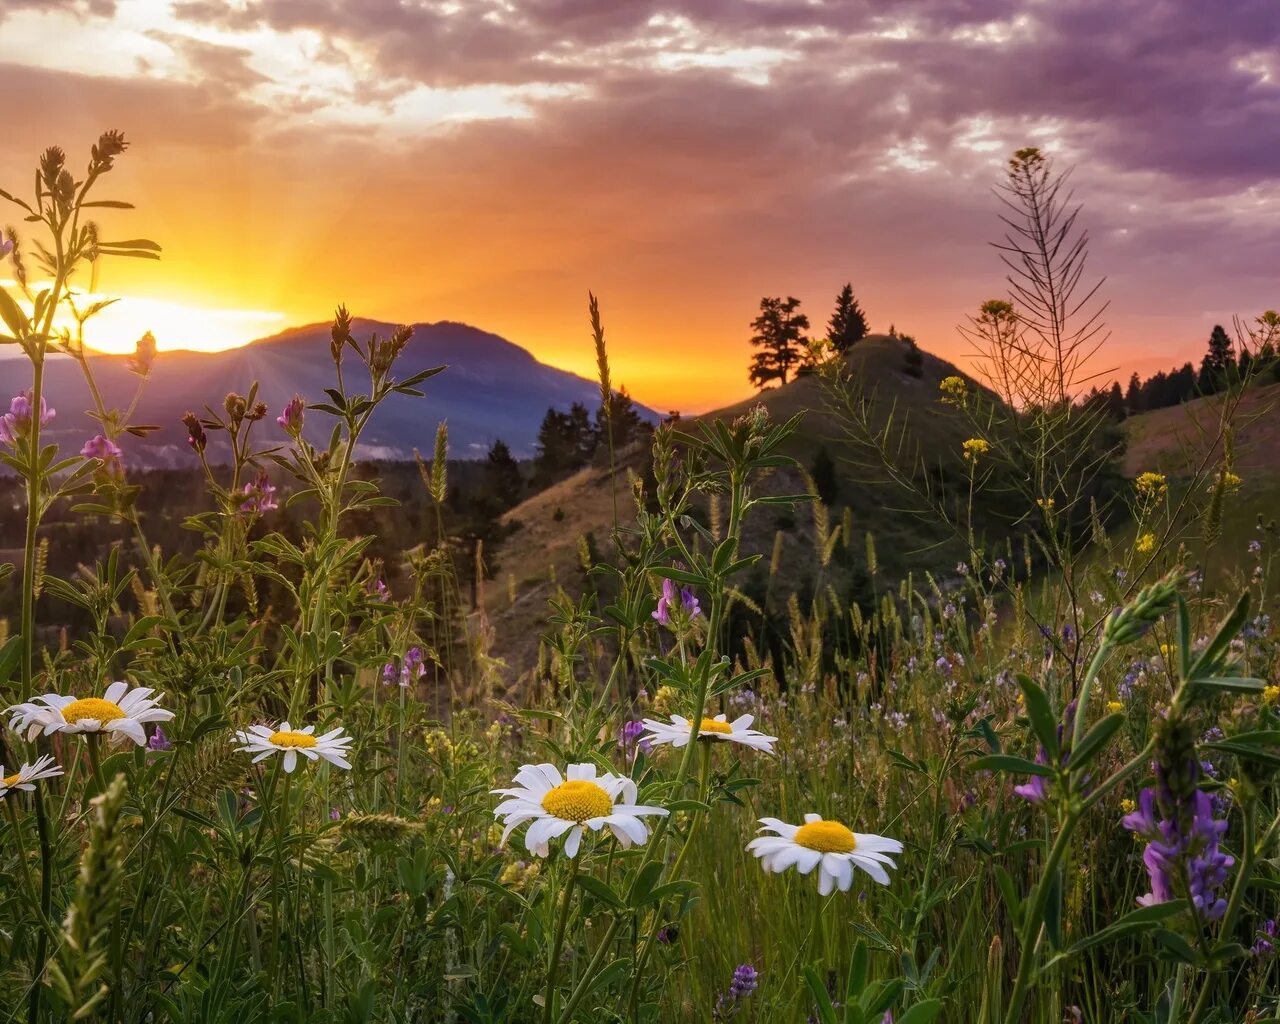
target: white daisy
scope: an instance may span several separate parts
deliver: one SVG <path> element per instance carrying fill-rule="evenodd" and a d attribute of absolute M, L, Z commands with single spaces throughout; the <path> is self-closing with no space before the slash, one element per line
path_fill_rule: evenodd
<path fill-rule="evenodd" d="M 16 773 L 5 775 L 4 766 L 0 764 L 0 799 L 13 790 L 32 791 L 36 788 L 33 783 L 39 780 L 63 775 L 63 769 L 54 763 L 53 756 L 43 755 L 33 764 L 24 764 Z"/>
<path fill-rule="evenodd" d="M 56 732 L 71 733 L 108 733 L 116 737 L 126 737 L 141 746 L 147 742 L 144 724 L 173 720 L 174 712 L 158 707 L 161 696 L 151 697 L 155 690 L 144 687 L 130 688 L 126 682 L 116 681 L 109 686 L 102 697 L 78 698 L 53 694 L 47 694 L 10 707 L 6 711 L 11 714 L 10 727 L 19 732 L 25 730 L 29 741 L 42 731 L 46 736 Z"/>
<path fill-rule="evenodd" d="M 514 829 L 523 823 L 532 822 L 526 833 L 526 846 L 530 853 L 542 857 L 548 857 L 550 840 L 565 835 L 564 851 L 571 859 L 578 854 L 584 826 L 598 833 L 607 825 L 623 849 L 646 841 L 650 832 L 642 816 L 668 815 L 668 809 L 636 804 L 637 790 L 635 783 L 627 777 L 608 773 L 598 776 L 594 764 L 572 764 L 567 766 L 565 778 L 553 764 L 524 765 L 515 775 L 513 788 L 499 789 L 492 792 L 508 797 L 495 809 L 495 818 L 505 818 L 504 844 Z"/>
<path fill-rule="evenodd" d="M 698 739 L 735 742 L 761 751 L 771 753 L 777 738 L 749 728 L 754 720 L 752 715 L 743 715 L 729 723 L 724 713 L 711 718 L 702 718 L 698 733 Z M 643 725 L 650 731 L 640 738 L 642 742 L 646 740 L 655 745 L 670 743 L 677 749 L 689 743 L 692 730 L 692 721 L 674 714 L 670 723 L 644 718 Z"/>
<path fill-rule="evenodd" d="M 799 826 L 787 824 L 775 818 L 760 818 L 763 830 L 772 830 L 776 835 L 757 837 L 746 848 L 757 857 L 767 872 L 780 873 L 793 865 L 804 875 L 819 867 L 819 893 L 825 897 L 837 886 L 842 891 L 848 891 L 852 883 L 854 866 L 861 868 L 880 884 L 887 885 L 890 879 L 884 867 L 895 868 L 897 864 L 887 855 L 901 853 L 903 847 L 901 841 L 877 835 L 855 833 L 840 822 L 822 819 L 818 814 L 805 814 L 805 824 Z"/>
<path fill-rule="evenodd" d="M 313 761 L 322 758 L 340 768 L 351 769 L 351 764 L 346 760 L 353 737 L 343 736 L 343 728 L 339 727 L 319 736 L 314 735 L 315 725 L 296 730 L 286 720 L 275 729 L 262 725 L 253 725 L 246 731 L 236 731 L 235 739 L 244 744 L 238 751 L 256 754 L 252 763 L 257 763 L 277 752 L 282 752 L 284 756 L 283 766 L 286 773 L 292 773 L 296 767 L 298 753 Z"/>

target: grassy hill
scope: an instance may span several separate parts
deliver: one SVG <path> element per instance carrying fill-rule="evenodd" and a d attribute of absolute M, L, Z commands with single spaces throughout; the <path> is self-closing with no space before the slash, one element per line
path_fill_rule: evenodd
<path fill-rule="evenodd" d="M 950 572 L 963 551 L 939 530 L 931 530 L 903 509 L 903 496 L 865 467 L 827 408 L 821 381 L 808 375 L 699 418 L 732 420 L 756 405 L 764 405 L 776 421 L 803 413 L 802 423 L 787 448 L 803 470 L 777 470 L 766 483 L 768 493 L 804 493 L 810 486 L 804 473 L 812 471 L 824 451 L 831 458 L 833 490 L 824 509 L 831 528 L 843 530 L 829 566 L 822 567 L 815 552 L 814 507 L 762 512 L 750 521 L 743 541 L 749 550 L 771 556 L 780 544 L 774 572 L 767 557 L 761 564 L 753 599 L 767 599 L 770 613 L 785 614 L 786 599 L 794 592 L 804 598 L 825 585 L 862 597 L 878 586 L 893 585 L 909 571 Z M 561 587 L 573 596 L 581 592 L 586 580 L 582 552 L 609 545 L 614 521 L 614 488 L 607 466 L 590 466 L 509 511 L 503 521 L 516 530 L 501 552 L 501 580 L 487 586 L 483 602 L 484 615 L 495 629 L 497 654 L 521 669 L 533 663 L 548 601 Z M 963 472 L 959 451 L 961 430 L 954 411 L 937 402 L 942 378 L 961 373 L 953 364 L 924 352 L 919 377 L 906 372 L 904 342 L 886 335 L 872 335 L 860 342 L 847 356 L 850 372 L 877 396 L 877 408 L 908 419 L 913 438 L 940 466 Z M 618 454 L 617 520 L 622 526 L 635 523 L 630 476 L 644 476 L 649 464 L 648 448 L 638 447 Z M 868 571 L 866 533 L 874 534 L 879 560 L 875 577 Z"/>

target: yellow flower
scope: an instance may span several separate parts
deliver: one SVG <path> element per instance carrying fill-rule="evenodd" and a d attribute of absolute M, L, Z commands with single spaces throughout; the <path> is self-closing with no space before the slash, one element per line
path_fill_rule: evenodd
<path fill-rule="evenodd" d="M 1107 711 L 1110 713 L 1118 713 L 1124 711 L 1124 705 L 1118 701 L 1108 701 L 1106 707 Z"/>
<path fill-rule="evenodd" d="M 967 460 L 976 460 L 978 456 L 987 454 L 990 450 L 990 445 L 985 439 L 977 438 L 971 438 L 963 441 L 963 457 Z"/>
<path fill-rule="evenodd" d="M 1214 490 L 1219 486 L 1228 491 L 1237 489 L 1243 484 L 1243 480 L 1240 476 L 1233 472 L 1228 470 L 1224 470 L 1209 488 L 1210 492 Z"/>
<path fill-rule="evenodd" d="M 660 714 L 664 714 L 669 713 L 672 705 L 678 698 L 678 692 L 675 688 L 665 685 L 658 689 L 653 701 L 653 707 L 656 712 Z"/>
<path fill-rule="evenodd" d="M 967 384 L 964 378 L 956 375 L 945 377 L 939 384 L 942 395 L 941 400 L 944 404 L 962 406 L 967 396 Z"/>
<path fill-rule="evenodd" d="M 1124 813 L 1127 814 L 1133 813 L 1136 809 L 1136 803 L 1131 799 L 1126 798 L 1121 801 L 1121 808 Z"/>
<path fill-rule="evenodd" d="M 1051 513 L 1055 508 L 1055 498 L 1049 497 L 1047 498 L 1042 498 L 1037 500 L 1037 506 L 1047 513 Z"/>
<path fill-rule="evenodd" d="M 1149 554 L 1155 550 L 1156 544 L 1156 538 L 1154 534 L 1150 533 L 1144 533 L 1137 538 L 1135 545 L 1136 551 L 1140 554 Z"/>
<path fill-rule="evenodd" d="M 1157 472 L 1147 471 L 1139 475 L 1135 481 L 1135 489 L 1141 497 L 1148 500 L 1163 497 L 1167 492 L 1167 481 L 1165 475 Z"/>
<path fill-rule="evenodd" d="M 1280 685 L 1272 685 L 1265 686 L 1262 696 L 1264 703 L 1274 705 L 1280 705 Z"/>

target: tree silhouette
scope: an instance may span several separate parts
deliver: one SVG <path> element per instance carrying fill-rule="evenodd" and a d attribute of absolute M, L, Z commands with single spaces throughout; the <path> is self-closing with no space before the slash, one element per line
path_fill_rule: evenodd
<path fill-rule="evenodd" d="M 751 325 L 753 332 L 750 342 L 759 350 L 752 358 L 749 375 L 751 383 L 761 389 L 776 379 L 781 385 L 786 383 L 793 367 L 801 365 L 808 340 L 803 333 L 811 327 L 807 315 L 797 312 L 801 300 L 791 296 L 785 300 L 775 297 L 764 297 L 760 304 L 760 313 Z"/>
<path fill-rule="evenodd" d="M 508 445 L 499 438 L 492 445 L 488 453 L 486 463 L 486 486 L 502 512 L 515 506 L 520 500 L 524 485 L 518 461 L 513 456 Z"/>
<path fill-rule="evenodd" d="M 836 304 L 828 325 L 828 338 L 838 351 L 844 351 L 867 335 L 868 329 L 866 316 L 853 294 L 851 283 L 846 283 L 836 299 Z"/>

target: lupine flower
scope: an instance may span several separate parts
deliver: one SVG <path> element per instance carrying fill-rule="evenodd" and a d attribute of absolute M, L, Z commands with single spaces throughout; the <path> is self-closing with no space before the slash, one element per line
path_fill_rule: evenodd
<path fill-rule="evenodd" d="M 255 479 L 245 484 L 242 490 L 245 498 L 240 507 L 242 512 L 261 514 L 278 508 L 278 503 L 275 498 L 277 489 L 270 481 L 265 470 L 259 470 Z"/>
<path fill-rule="evenodd" d="M 389 686 L 397 680 L 398 675 L 398 671 L 394 662 L 386 662 L 382 669 L 382 676 L 383 684 Z"/>
<path fill-rule="evenodd" d="M 758 972 L 749 964 L 738 965 L 735 970 L 729 991 L 733 997 L 739 999 L 744 998 L 754 992 L 758 985 Z"/>
<path fill-rule="evenodd" d="M 1027 782 L 1013 787 L 1013 792 L 1020 797 L 1035 805 L 1043 804 L 1048 798 L 1048 778 L 1043 776 L 1033 775 Z M 1045 751 L 1041 748 L 1036 755 L 1035 762 L 1042 765 L 1047 765 L 1048 761 Z"/>
<path fill-rule="evenodd" d="M 348 769 L 352 767 L 346 758 L 354 738 L 344 735 L 343 727 L 339 727 L 319 736 L 314 735 L 315 725 L 296 730 L 286 720 L 276 729 L 262 725 L 253 725 L 247 730 L 235 732 L 235 739 L 243 745 L 237 749 L 241 752 L 254 754 L 253 763 L 257 763 L 277 752 L 283 754 L 283 768 L 287 774 L 295 770 L 299 753 L 313 762 L 321 758 L 340 768 Z"/>
<path fill-rule="evenodd" d="M 1215 818 L 1213 804 L 1208 794 L 1197 787 L 1203 767 L 1195 755 L 1195 739 L 1184 722 L 1168 719 L 1162 726 L 1156 770 L 1157 786 L 1141 791 L 1137 809 L 1121 819 L 1124 827 L 1149 841 L 1142 858 L 1149 875 L 1151 891 L 1137 900 L 1143 906 L 1166 902 L 1176 897 L 1174 879 L 1185 879 L 1195 912 L 1206 921 L 1223 917 L 1228 902 L 1217 893 L 1226 881 L 1235 859 L 1219 849 L 1219 842 L 1228 829 L 1228 822 Z"/>
<path fill-rule="evenodd" d="M 101 461 L 106 472 L 112 473 L 119 472 L 122 468 L 123 451 L 113 441 L 101 434 L 98 434 L 85 443 L 80 453 L 85 459 L 96 459 Z"/>
<path fill-rule="evenodd" d="M 495 810 L 495 817 L 504 819 L 503 845 L 516 827 L 529 822 L 525 843 L 529 853 L 541 857 L 549 857 L 551 840 L 565 835 L 564 854 L 572 859 L 578 855 L 585 828 L 597 833 L 607 827 L 622 848 L 644 843 L 650 835 L 644 816 L 666 816 L 669 812 L 663 807 L 636 805 L 637 787 L 630 778 L 610 773 L 598 775 L 595 764 L 569 764 L 564 775 L 552 764 L 525 765 L 515 774 L 513 787 L 495 790 L 495 794 L 506 797 Z"/>
<path fill-rule="evenodd" d="M 822 819 L 818 814 L 805 814 L 805 824 L 799 826 L 788 824 L 776 818 L 761 818 L 762 831 L 772 831 L 776 835 L 756 837 L 745 848 L 759 859 L 766 872 L 781 873 L 794 865 L 801 874 L 807 874 L 819 867 L 819 895 L 826 896 L 837 888 L 846 893 L 852 885 L 855 865 L 881 884 L 889 885 L 888 869 L 896 866 L 889 854 L 900 854 L 903 848 L 901 841 L 877 835 L 855 833 L 839 821 Z"/>
<path fill-rule="evenodd" d="M 400 686 L 406 688 L 411 686 L 425 675 L 425 657 L 423 649 L 417 646 L 412 646 L 406 653 L 402 661 L 399 682 Z"/>
<path fill-rule="evenodd" d="M 674 581 L 668 578 L 663 580 L 662 591 L 657 607 L 651 616 L 661 625 L 670 626 L 672 611 L 679 608 L 691 619 L 697 617 L 701 611 L 698 599 L 692 590 L 687 587 L 678 589 Z"/>
<path fill-rule="evenodd" d="M 150 750 L 157 752 L 169 751 L 173 745 L 161 728 L 157 725 L 154 731 L 148 741 L 147 745 Z"/>
<path fill-rule="evenodd" d="M 301 433 L 305 418 L 305 402 L 301 395 L 295 394 L 277 418 L 277 422 L 282 429 L 296 437 Z"/>
<path fill-rule="evenodd" d="M 1274 954 L 1277 937 L 1277 922 L 1273 919 L 1268 919 L 1262 926 L 1258 933 L 1257 939 L 1253 945 L 1251 951 L 1255 957 L 1266 957 Z"/>
<path fill-rule="evenodd" d="M 11 715 L 10 728 L 19 733 L 25 731 L 29 740 L 41 733 L 47 736 L 56 733 L 107 733 L 116 738 L 129 738 L 140 747 L 148 742 L 143 725 L 149 723 L 173 720 L 174 712 L 159 707 L 160 696 L 152 697 L 153 690 L 145 687 L 130 688 L 126 682 L 116 681 L 109 686 L 102 697 L 77 698 L 50 693 L 10 707 L 6 711 Z"/>
<path fill-rule="evenodd" d="M 700 740 L 733 742 L 770 753 L 777 738 L 749 728 L 755 717 L 748 713 L 728 723 L 725 713 L 711 718 L 702 718 L 697 735 Z M 641 725 L 650 731 L 644 738 L 656 746 L 669 743 L 675 748 L 681 748 L 689 743 L 692 733 L 692 721 L 678 715 L 673 715 L 670 723 L 646 718 Z"/>
<path fill-rule="evenodd" d="M 621 727 L 618 744 L 630 756 L 635 750 L 639 750 L 647 754 L 652 749 L 652 743 L 643 736 L 646 727 L 643 721 L 633 719 L 628 721 Z"/>

